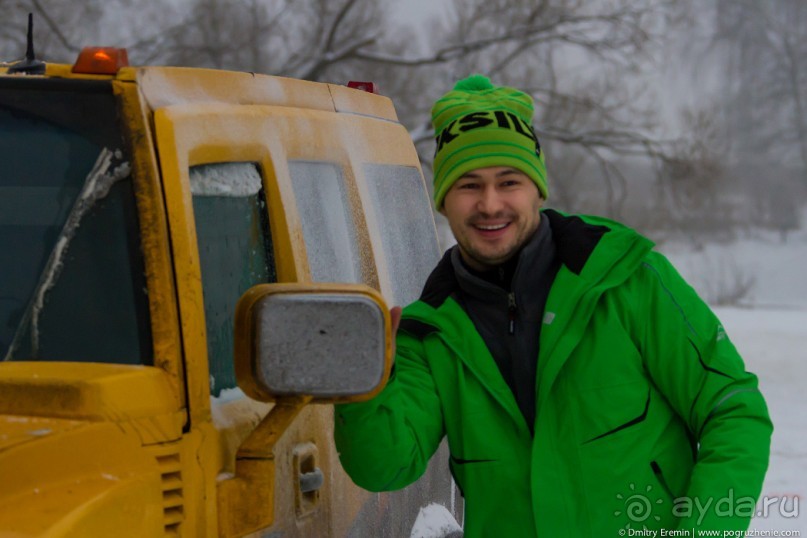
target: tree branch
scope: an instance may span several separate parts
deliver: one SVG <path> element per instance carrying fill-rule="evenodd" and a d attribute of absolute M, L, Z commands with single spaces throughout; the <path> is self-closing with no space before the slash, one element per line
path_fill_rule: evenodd
<path fill-rule="evenodd" d="M 62 46 L 69 51 L 78 52 L 80 51 L 80 47 L 73 45 L 61 31 L 58 25 L 50 17 L 47 12 L 42 6 L 39 0 L 31 0 L 34 7 L 39 13 Z"/>

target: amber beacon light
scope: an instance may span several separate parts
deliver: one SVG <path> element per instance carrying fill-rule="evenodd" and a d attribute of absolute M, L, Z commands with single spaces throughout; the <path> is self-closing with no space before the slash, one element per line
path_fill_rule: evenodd
<path fill-rule="evenodd" d="M 81 51 L 72 69 L 72 73 L 107 75 L 114 75 L 121 68 L 129 65 L 127 52 L 125 48 L 103 47 L 85 47 Z"/>

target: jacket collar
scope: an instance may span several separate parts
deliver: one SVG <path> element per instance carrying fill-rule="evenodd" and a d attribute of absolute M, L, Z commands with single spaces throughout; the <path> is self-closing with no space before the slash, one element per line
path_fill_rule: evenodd
<path fill-rule="evenodd" d="M 620 248 L 628 248 L 638 234 L 621 225 L 603 218 L 572 216 L 568 216 L 552 209 L 542 210 L 542 223 L 548 221 L 556 251 L 556 255 L 564 267 L 576 275 L 597 276 L 611 265 L 608 260 L 619 255 Z M 419 300 L 436 309 L 449 297 L 460 288 L 451 259 L 453 246 L 444 255 L 427 280 Z M 588 265 L 592 255 L 602 239 L 610 232 L 615 229 L 619 231 L 619 236 L 628 235 L 611 248 L 610 255 L 599 263 Z"/>
<path fill-rule="evenodd" d="M 653 243 L 625 226 L 604 218 L 568 216 L 553 210 L 543 210 L 550 222 L 557 255 L 562 264 L 556 276 L 547 301 L 540 339 L 536 408 L 539 418 L 543 405 L 563 365 L 584 334 L 600 296 L 607 290 L 625 281 L 639 266 L 647 253 L 652 249 Z M 460 358 L 516 420 L 524 422 L 513 397 L 480 336 L 476 334 L 472 322 L 456 301 L 450 298 L 460 289 L 448 250 L 428 279 L 420 299 L 405 309 L 404 317 L 433 327 L 439 336 Z"/>
<path fill-rule="evenodd" d="M 556 277 L 547 300 L 540 339 L 540 353 L 537 376 L 536 420 L 540 413 L 558 375 L 571 353 L 583 337 L 589 322 L 603 293 L 621 284 L 630 277 L 640 265 L 653 246 L 653 242 L 621 224 L 599 217 L 569 217 L 553 211 L 550 216 L 563 265 Z"/>

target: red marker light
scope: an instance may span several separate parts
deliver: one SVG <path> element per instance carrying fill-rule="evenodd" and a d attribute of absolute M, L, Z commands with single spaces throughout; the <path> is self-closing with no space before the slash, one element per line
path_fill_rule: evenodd
<path fill-rule="evenodd" d="M 73 73 L 94 74 L 101 74 L 114 75 L 122 67 L 129 66 L 127 50 L 123 48 L 105 47 L 85 47 L 80 53 L 72 69 Z"/>
<path fill-rule="evenodd" d="M 379 94 L 377 85 L 373 82 L 349 81 L 347 85 L 350 88 L 361 90 L 370 93 L 375 94 Z"/>

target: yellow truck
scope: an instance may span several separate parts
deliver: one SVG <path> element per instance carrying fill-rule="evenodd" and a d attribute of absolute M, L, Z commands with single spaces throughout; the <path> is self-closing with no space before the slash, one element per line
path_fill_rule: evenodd
<path fill-rule="evenodd" d="M 332 440 L 333 403 L 367 398 L 382 388 L 389 371 L 389 306 L 414 300 L 439 254 L 429 199 L 415 149 L 388 98 L 356 88 L 248 73 L 185 68 L 129 66 L 124 49 L 86 48 L 73 66 L 32 62 L 0 68 L 0 460 L 0 537 L 184 536 L 353 537 L 409 536 L 420 509 L 433 502 L 461 522 L 463 506 L 449 477 L 443 448 L 422 480 L 400 492 L 372 494 L 355 487 L 341 468 Z"/>

